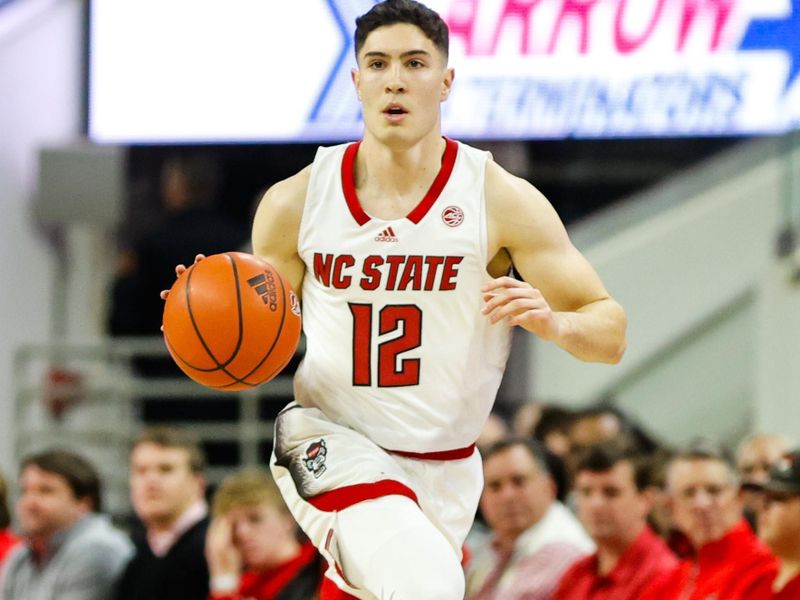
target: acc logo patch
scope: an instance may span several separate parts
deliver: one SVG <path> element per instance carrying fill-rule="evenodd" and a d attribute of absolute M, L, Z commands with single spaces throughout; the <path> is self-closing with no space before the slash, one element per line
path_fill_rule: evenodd
<path fill-rule="evenodd" d="M 444 223 L 450 227 L 456 227 L 463 223 L 464 219 L 464 212 L 459 206 L 448 206 L 443 211 L 441 216 Z"/>

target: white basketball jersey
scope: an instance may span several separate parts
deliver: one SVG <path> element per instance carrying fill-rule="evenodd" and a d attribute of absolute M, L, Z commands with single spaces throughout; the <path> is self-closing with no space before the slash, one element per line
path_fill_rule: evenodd
<path fill-rule="evenodd" d="M 487 230 L 484 196 L 484 175 L 488 153 L 448 139 L 440 171 L 424 199 L 405 217 L 388 221 L 366 215 L 356 195 L 353 172 L 358 143 L 319 149 L 313 164 L 298 240 L 299 253 L 306 267 L 303 289 L 303 325 L 307 339 L 306 353 L 295 377 L 295 398 L 301 405 L 318 407 L 331 419 L 363 433 L 384 449 L 412 452 L 439 452 L 468 446 L 476 440 L 495 399 L 509 353 L 511 336 L 509 326 L 503 322 L 492 325 L 480 311 L 484 304 L 480 288 L 488 281 Z"/>

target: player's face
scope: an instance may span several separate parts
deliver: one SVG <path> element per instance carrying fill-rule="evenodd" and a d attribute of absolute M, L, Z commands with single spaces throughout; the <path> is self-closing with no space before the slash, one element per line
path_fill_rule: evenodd
<path fill-rule="evenodd" d="M 484 489 L 481 499 L 481 509 L 486 520 L 496 535 L 508 538 L 515 538 L 542 518 L 552 503 L 554 496 L 554 486 L 551 479 L 539 466 L 526 448 L 519 446 L 512 446 L 487 458 L 484 463 Z"/>
<path fill-rule="evenodd" d="M 91 509 L 87 499 L 78 500 L 66 480 L 61 476 L 41 469 L 33 464 L 25 467 L 20 478 L 21 495 L 17 503 L 17 515 L 25 534 L 34 537 L 46 537 L 68 528 Z"/>
<path fill-rule="evenodd" d="M 738 487 L 729 469 L 722 461 L 710 459 L 678 460 L 668 468 L 667 483 L 672 509 L 673 520 L 676 526 L 688 536 L 695 548 L 699 548 L 709 542 L 719 540 L 732 529 L 742 517 L 742 507 L 738 492 Z"/>
<path fill-rule="evenodd" d="M 171 526 L 191 505 L 202 497 L 204 482 L 202 477 L 192 472 L 189 462 L 189 452 L 181 448 L 169 448 L 146 442 L 137 445 L 132 452 L 130 482 L 132 503 L 139 518 L 149 527 L 163 528 Z"/>
<path fill-rule="evenodd" d="M 381 141 L 390 145 L 411 145 L 429 133 L 440 135 L 440 104 L 448 97 L 453 78 L 453 70 L 447 68 L 445 57 L 417 26 L 409 24 L 397 24 L 378 28 L 369 34 L 358 56 L 358 68 L 351 73 L 362 107 L 364 120 L 367 131 Z"/>
<path fill-rule="evenodd" d="M 794 554 L 797 543 L 800 538 L 800 495 L 794 494 L 783 494 L 765 493 L 763 507 L 758 516 L 758 531 L 761 538 L 772 550 L 777 556 L 790 556 Z"/>
<path fill-rule="evenodd" d="M 280 564 L 287 559 L 286 548 L 294 548 L 295 525 L 290 516 L 279 511 L 273 506 L 262 504 L 235 508 L 228 514 L 233 524 L 234 543 L 241 553 L 243 562 L 247 567 L 255 569 L 270 569 Z"/>
<path fill-rule="evenodd" d="M 582 471 L 577 474 L 575 486 L 577 509 L 579 517 L 592 538 L 598 543 L 623 541 L 630 542 L 642 530 L 650 507 L 646 494 L 640 493 L 635 484 L 633 466 L 627 461 L 622 461 L 613 466 L 610 470 L 603 472 Z"/>

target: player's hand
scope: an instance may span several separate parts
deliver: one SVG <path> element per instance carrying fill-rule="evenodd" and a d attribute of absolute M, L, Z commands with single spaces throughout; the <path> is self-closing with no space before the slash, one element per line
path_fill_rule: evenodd
<path fill-rule="evenodd" d="M 545 340 L 555 340 L 559 338 L 560 332 L 560 321 L 557 314 L 553 311 L 540 291 L 526 282 L 505 276 L 493 280 L 482 288 L 483 298 L 486 303 L 482 311 L 493 324 L 505 319 L 512 326 L 519 326 Z"/>
<path fill-rule="evenodd" d="M 176 277 L 177 278 L 186 271 L 187 267 L 182 264 L 180 264 L 175 267 Z M 193 263 L 196 264 L 206 258 L 204 254 L 197 254 Z M 169 294 L 169 290 L 162 290 L 160 293 L 160 297 L 162 300 L 166 300 Z"/>
<path fill-rule="evenodd" d="M 233 532 L 234 524 L 230 516 L 222 516 L 213 519 L 209 527 L 206 539 L 205 552 L 211 578 L 234 575 L 238 580 L 242 567 L 242 558 L 233 541 Z"/>

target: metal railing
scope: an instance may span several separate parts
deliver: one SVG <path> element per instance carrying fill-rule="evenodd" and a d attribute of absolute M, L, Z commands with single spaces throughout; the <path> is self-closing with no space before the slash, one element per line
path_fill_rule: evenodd
<path fill-rule="evenodd" d="M 146 424 L 141 417 L 143 404 L 164 401 L 185 403 L 186 409 L 179 418 L 165 418 L 158 421 L 191 430 L 205 446 L 223 443 L 236 448 L 237 464 L 215 465 L 212 461 L 207 472 L 209 483 L 215 484 L 237 467 L 264 465 L 266 461 L 264 449 L 271 446 L 274 426 L 271 416 L 292 398 L 292 379 L 290 374 L 284 374 L 254 389 L 222 393 L 202 386 L 182 375 L 174 377 L 144 377 L 136 373 L 134 361 L 144 358 L 167 358 L 168 354 L 161 338 L 102 339 L 95 342 L 59 342 L 25 345 L 17 349 L 14 359 L 14 402 L 15 406 L 14 457 L 17 464 L 27 454 L 47 448 L 62 447 L 80 452 L 95 464 L 103 476 L 107 506 L 111 514 L 122 519 L 131 513 L 128 495 L 128 462 L 131 441 Z M 223 420 L 217 418 L 197 420 L 194 413 L 201 412 L 202 402 L 222 398 L 236 405 L 235 418 Z"/>

